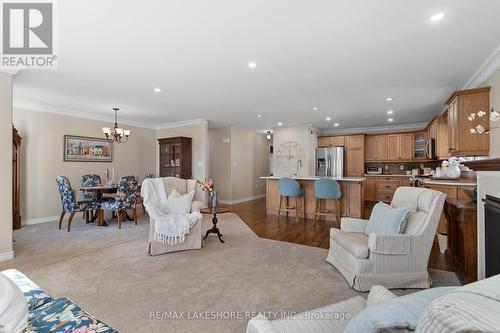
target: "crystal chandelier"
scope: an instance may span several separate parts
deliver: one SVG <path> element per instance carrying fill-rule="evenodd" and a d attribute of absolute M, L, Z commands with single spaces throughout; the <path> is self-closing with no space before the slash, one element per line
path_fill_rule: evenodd
<path fill-rule="evenodd" d="M 119 127 L 117 121 L 117 113 L 119 109 L 120 108 L 113 108 L 113 109 L 115 113 L 115 120 L 113 129 L 112 129 L 108 127 L 104 127 L 102 128 L 103 132 L 105 135 L 107 140 L 111 143 L 115 142 L 119 143 L 123 143 L 127 142 L 131 131 Z"/>

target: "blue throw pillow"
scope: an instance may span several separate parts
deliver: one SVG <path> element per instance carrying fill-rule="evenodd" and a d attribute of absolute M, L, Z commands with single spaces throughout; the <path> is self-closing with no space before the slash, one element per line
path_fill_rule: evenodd
<path fill-rule="evenodd" d="M 405 229 L 407 216 L 410 211 L 410 207 L 395 208 L 391 207 L 391 206 L 381 202 L 378 202 L 374 207 L 371 214 L 365 233 L 367 236 L 371 233 L 388 234 L 398 234 L 403 233 L 404 229 Z"/>
<path fill-rule="evenodd" d="M 415 331 L 418 320 L 428 305 L 440 296 L 456 291 L 457 287 L 441 287 L 439 288 L 433 288 L 381 302 L 367 307 L 353 317 L 345 328 L 344 333 L 374 333 L 389 329 L 395 329 Z"/>

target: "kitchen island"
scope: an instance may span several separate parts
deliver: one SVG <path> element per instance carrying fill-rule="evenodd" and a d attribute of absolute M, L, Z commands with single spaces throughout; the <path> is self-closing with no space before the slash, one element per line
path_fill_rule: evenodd
<path fill-rule="evenodd" d="M 363 195 L 364 177 L 341 177 L 333 178 L 329 177 L 329 179 L 337 180 L 340 184 L 342 195 L 341 203 L 342 211 L 341 216 L 359 218 L 363 217 L 363 206 L 364 200 Z M 278 180 L 284 177 L 274 176 L 262 177 L 260 179 L 266 179 L 266 202 L 267 214 L 273 215 L 277 215 L 278 211 L 280 197 Z M 296 179 L 304 190 L 305 200 L 305 214 L 306 218 L 314 219 L 315 204 L 314 181 L 321 178 L 312 176 L 308 177 L 290 177 Z M 329 210 L 335 212 L 335 200 L 322 200 L 321 205 L 321 210 Z M 322 216 L 322 220 L 335 221 L 335 216 Z M 295 204 L 292 199 L 291 205 Z"/>

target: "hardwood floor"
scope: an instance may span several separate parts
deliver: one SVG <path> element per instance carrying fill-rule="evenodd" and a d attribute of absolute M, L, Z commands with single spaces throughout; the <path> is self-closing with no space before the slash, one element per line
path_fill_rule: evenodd
<path fill-rule="evenodd" d="M 240 217 L 259 237 L 328 249 L 329 247 L 329 232 L 332 227 L 339 227 L 338 223 L 334 222 L 318 221 L 314 224 L 312 219 L 302 220 L 301 218 L 299 223 L 295 222 L 295 217 L 292 213 L 288 219 L 283 214 L 280 218 L 280 223 L 276 222 L 278 216 L 266 214 L 266 200 L 263 198 L 230 206 L 232 211 L 240 216 Z M 445 257 L 439 251 L 437 241 L 433 247 L 429 262 L 429 267 L 449 271 L 453 271 L 452 266 Z"/>

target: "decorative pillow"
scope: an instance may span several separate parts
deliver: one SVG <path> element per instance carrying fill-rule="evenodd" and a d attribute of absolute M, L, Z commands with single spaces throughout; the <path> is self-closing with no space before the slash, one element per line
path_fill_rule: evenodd
<path fill-rule="evenodd" d="M 184 195 L 182 195 L 174 188 L 171 193 L 168 195 L 166 209 L 167 213 L 174 214 L 185 214 L 190 213 L 191 208 L 192 200 L 194 196 L 194 190 Z"/>
<path fill-rule="evenodd" d="M 406 225 L 406 219 L 410 210 L 410 209 L 406 207 L 398 208 L 394 208 L 382 202 L 380 202 L 375 205 L 373 209 L 370 217 L 369 222 L 365 230 L 365 234 L 368 235 L 371 233 L 390 234 L 396 234 L 403 233 Z"/>
<path fill-rule="evenodd" d="M 441 296 L 452 292 L 458 288 L 455 287 L 443 287 L 439 288 L 433 288 L 417 292 L 409 295 L 403 296 L 368 306 L 353 317 L 345 328 L 344 333 L 367 333 L 371 332 L 375 333 L 387 330 L 398 330 L 403 331 L 405 330 L 414 331 L 418 321 L 427 306 L 434 300 Z"/>
<path fill-rule="evenodd" d="M 21 332 L 28 326 L 28 309 L 27 302 L 22 291 L 13 281 L 3 274 L 0 273 L 0 331 L 6 333 L 16 333 Z"/>
<path fill-rule="evenodd" d="M 59 298 L 45 306 L 37 309 L 32 313 L 30 322 L 33 332 L 94 332 L 105 333 L 118 332 L 82 309 L 67 298 Z"/>
<path fill-rule="evenodd" d="M 28 310 L 31 311 L 36 308 L 52 301 L 53 299 L 47 292 L 42 289 L 22 273 L 15 269 L 10 269 L 0 272 L 2 273 L 13 281 L 21 290 L 23 292 L 28 304 Z"/>

